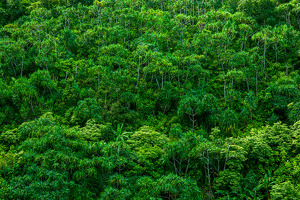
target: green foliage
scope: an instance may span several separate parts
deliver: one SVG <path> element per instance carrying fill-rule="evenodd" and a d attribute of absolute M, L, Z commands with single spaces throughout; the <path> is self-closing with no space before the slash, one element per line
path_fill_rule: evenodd
<path fill-rule="evenodd" d="M 164 147 L 169 141 L 168 137 L 156 131 L 149 127 L 145 126 L 143 126 L 137 131 L 133 133 L 128 141 L 127 141 L 130 147 L 133 151 L 137 153 L 139 161 L 144 166 L 142 170 L 144 174 L 145 173 L 150 174 L 155 177 L 159 177 L 158 171 L 162 170 L 162 165 L 160 161 L 160 159 L 164 153 Z"/>
<path fill-rule="evenodd" d="M 93 98 L 89 98 L 82 100 L 78 101 L 77 107 L 74 108 L 72 114 L 70 122 L 73 123 L 78 124 L 84 122 L 84 124 L 87 120 L 92 119 L 99 123 L 101 119 L 100 113 L 101 115 L 101 109 L 97 101 L 97 99 Z"/>
<path fill-rule="evenodd" d="M 290 182 L 284 182 L 273 186 L 271 192 L 271 198 L 275 200 L 280 199 L 296 199 L 300 198 L 299 189 L 294 185 Z"/>
<path fill-rule="evenodd" d="M 300 30 L 300 13 L 299 0 L 213 0 L 205 1 L 183 0 L 162 1 L 66 0 L 0 0 L 0 199 L 171 199 L 299 199 L 300 107 L 299 99 L 300 78 L 299 74 Z"/>
<path fill-rule="evenodd" d="M 192 122 L 192 127 L 195 128 L 198 116 L 201 119 L 213 119 L 212 115 L 216 113 L 217 109 L 217 101 L 215 97 L 211 94 L 206 94 L 205 92 L 201 91 L 192 91 L 185 96 L 183 98 L 179 103 L 178 112 L 181 115 L 188 115 L 189 118 Z"/>
<path fill-rule="evenodd" d="M 249 0 L 243 0 L 239 1 L 238 9 L 241 11 L 242 11 L 249 15 L 254 17 L 260 23 L 267 23 L 274 24 L 274 20 L 276 19 L 275 11 L 276 1 L 274 0 L 253 0 L 255 1 Z"/>
<path fill-rule="evenodd" d="M 300 120 L 300 102 L 296 102 L 298 103 L 292 103 L 288 104 L 289 111 L 288 116 L 289 120 L 293 123 L 295 123 Z"/>
<path fill-rule="evenodd" d="M 197 186 L 196 182 L 190 179 L 185 179 L 180 177 L 173 174 L 169 174 L 169 175 L 161 177 L 162 178 L 158 179 L 156 188 L 162 198 L 169 198 L 167 199 L 176 198 L 185 199 L 185 200 L 193 198 L 199 199 L 203 199 L 200 197 L 202 196 L 200 190 Z"/>

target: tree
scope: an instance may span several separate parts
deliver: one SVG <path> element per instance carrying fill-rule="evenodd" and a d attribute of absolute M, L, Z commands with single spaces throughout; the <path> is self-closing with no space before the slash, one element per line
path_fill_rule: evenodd
<path fill-rule="evenodd" d="M 127 142 L 132 150 L 137 153 L 139 161 L 146 166 L 142 169 L 143 173 L 145 173 L 157 178 L 159 174 L 158 171 L 163 170 L 162 165 L 160 162 L 160 157 L 165 153 L 165 149 L 164 146 L 169 142 L 169 138 L 163 134 L 160 133 L 147 126 L 143 126 L 137 131 L 132 134 L 130 138 Z"/>
<path fill-rule="evenodd" d="M 193 91 L 191 91 L 185 95 L 179 103 L 178 112 L 181 115 L 188 115 L 188 116 L 192 123 L 192 126 L 193 130 L 195 129 L 197 120 L 197 117 L 209 117 L 215 113 L 217 109 L 216 104 L 217 106 L 217 100 L 212 94 L 208 94 L 201 90 L 195 91 L 191 90 Z"/>
<path fill-rule="evenodd" d="M 271 194 L 271 198 L 275 200 L 280 199 L 295 199 L 300 198 L 300 196 L 299 191 L 295 185 L 288 181 L 286 182 L 285 182 L 278 184 L 272 186 Z"/>
<path fill-rule="evenodd" d="M 271 84 L 270 85 L 267 89 L 267 94 L 270 94 L 270 98 L 269 100 L 270 102 L 274 107 L 278 114 L 280 111 L 286 115 L 287 105 L 292 102 L 295 102 L 299 95 L 299 91 L 293 80 L 287 77 L 283 77 L 278 79 L 275 83 Z"/>
<path fill-rule="evenodd" d="M 181 177 L 177 176 L 173 174 L 169 174 L 158 179 L 157 183 L 156 190 L 158 190 L 160 194 L 159 196 L 161 196 L 168 199 L 177 198 L 186 199 L 194 198 L 201 199 L 201 193 L 198 187 L 197 186 L 196 182 L 190 179 L 185 179 Z"/>
<path fill-rule="evenodd" d="M 264 25 L 269 24 L 274 24 L 274 22 L 276 18 L 275 11 L 276 1 L 270 0 L 254 0 L 256 1 L 248 0 L 243 0 L 238 2 L 238 10 L 242 11 L 249 15 L 254 17 L 259 23 Z"/>
<path fill-rule="evenodd" d="M 300 102 L 295 103 L 291 102 L 293 103 L 288 104 L 288 106 L 287 106 L 289 110 L 288 115 L 289 120 L 293 123 L 295 123 L 300 120 Z"/>
<path fill-rule="evenodd" d="M 71 117 L 71 123 L 82 124 L 83 124 L 89 119 L 93 119 L 97 122 L 99 123 L 101 119 L 101 108 L 98 103 L 96 99 L 90 98 L 89 98 L 82 100 L 78 101 L 77 108 L 76 106 L 73 110 L 73 113 Z"/>

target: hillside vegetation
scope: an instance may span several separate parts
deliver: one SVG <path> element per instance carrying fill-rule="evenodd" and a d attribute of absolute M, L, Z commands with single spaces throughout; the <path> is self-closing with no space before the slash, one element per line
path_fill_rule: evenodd
<path fill-rule="evenodd" d="M 112 0 L 1 0 L 0 5 L 0 199 L 72 199 L 135 200 L 266 199 L 283 200 L 300 199 L 300 0 Z"/>

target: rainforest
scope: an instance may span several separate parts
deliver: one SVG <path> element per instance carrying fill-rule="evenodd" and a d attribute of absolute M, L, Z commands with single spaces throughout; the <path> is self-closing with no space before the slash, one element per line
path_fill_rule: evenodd
<path fill-rule="evenodd" d="M 38 0 L 0 0 L 0 200 L 7 200 L 89 200 L 226 200 L 300 200 L 300 0 Z"/>

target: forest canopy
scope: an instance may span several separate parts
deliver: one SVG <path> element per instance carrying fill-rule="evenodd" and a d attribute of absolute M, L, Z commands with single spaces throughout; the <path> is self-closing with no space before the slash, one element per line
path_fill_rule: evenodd
<path fill-rule="evenodd" d="M 197 199 L 300 199 L 300 49 L 300 0 L 286 0 L 135 0 L 0 0 L 0 199 L 93 199 L 116 200 L 143 199 L 148 200 Z"/>

